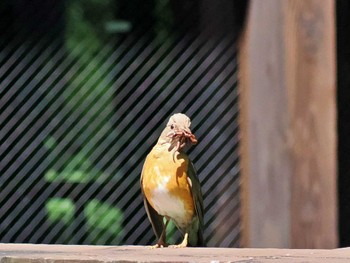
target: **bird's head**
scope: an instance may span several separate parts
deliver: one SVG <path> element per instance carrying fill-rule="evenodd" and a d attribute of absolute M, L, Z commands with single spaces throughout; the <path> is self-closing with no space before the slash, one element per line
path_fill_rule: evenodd
<path fill-rule="evenodd" d="M 175 148 L 176 151 L 180 151 L 187 143 L 193 144 L 197 144 L 197 140 L 195 136 L 190 129 L 191 121 L 189 117 L 184 114 L 180 113 L 175 113 L 177 114 L 172 115 L 169 120 L 158 141 L 158 143 L 163 144 L 169 144 L 169 151 Z"/>

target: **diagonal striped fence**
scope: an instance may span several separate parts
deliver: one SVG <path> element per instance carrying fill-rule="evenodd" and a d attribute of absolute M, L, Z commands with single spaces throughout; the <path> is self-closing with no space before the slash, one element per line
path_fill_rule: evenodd
<path fill-rule="evenodd" d="M 233 37 L 210 38 L 197 34 L 159 39 L 145 35 L 141 37 L 133 35 L 105 41 L 98 49 L 89 42 L 83 40 L 69 48 L 53 36 L 37 40 L 20 38 L 14 34 L 0 45 L 0 242 L 87 244 L 152 244 L 155 239 L 143 206 L 139 183 L 140 174 L 145 157 L 153 146 L 170 115 L 177 112 L 185 113 L 192 118 L 192 129 L 200 143 L 188 151 L 196 167 L 203 188 L 205 211 L 205 237 L 209 246 L 239 246 L 240 234 L 240 216 L 238 134 L 238 108 L 236 47 Z M 179 234 L 173 225 L 169 231 L 171 242 L 179 241 Z"/>

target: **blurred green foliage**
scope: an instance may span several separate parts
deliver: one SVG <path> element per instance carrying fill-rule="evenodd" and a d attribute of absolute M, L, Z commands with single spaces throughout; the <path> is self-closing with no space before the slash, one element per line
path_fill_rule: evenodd
<path fill-rule="evenodd" d="M 120 209 L 99 201 L 97 200 L 90 200 L 85 207 L 84 212 L 87 222 L 89 237 L 88 237 L 92 244 L 103 244 L 105 239 L 108 238 L 115 240 L 120 240 L 124 234 L 122 223 L 124 219 L 123 213 Z M 56 223 L 60 222 L 66 225 L 72 224 L 76 207 L 70 199 L 64 198 L 52 198 L 46 202 L 46 209 L 48 214 L 48 218 L 51 222 Z"/>
<path fill-rule="evenodd" d="M 110 0 L 71 0 L 66 2 L 66 46 L 68 50 L 74 51 L 77 46 L 81 45 L 81 41 L 88 41 L 89 45 L 91 48 L 91 52 L 97 52 L 104 44 L 108 36 L 108 34 L 105 28 L 106 23 L 113 21 L 116 1 Z M 75 55 L 79 55 L 79 53 Z"/>
<path fill-rule="evenodd" d="M 69 199 L 61 198 L 50 198 L 46 203 L 46 209 L 48 213 L 48 219 L 53 222 L 57 223 L 59 221 L 63 223 L 68 224 L 72 223 L 72 222 L 74 218 L 75 206 L 73 202 Z"/>
<path fill-rule="evenodd" d="M 110 138 L 111 142 L 117 136 L 111 124 L 110 120 L 114 113 L 113 100 L 115 90 L 112 85 L 113 81 L 105 75 L 113 73 L 110 69 L 103 68 L 106 58 L 106 54 L 110 54 L 113 47 L 108 41 L 111 32 L 117 32 L 120 25 L 120 30 L 128 30 L 128 25 L 121 21 L 117 21 L 114 16 L 117 1 L 111 0 L 72 0 L 66 2 L 66 26 L 65 45 L 69 56 L 74 61 L 77 71 L 68 81 L 64 90 L 64 97 L 63 112 L 68 114 L 60 116 L 62 120 L 73 121 L 74 125 L 58 140 L 58 136 L 48 136 L 44 142 L 44 146 L 48 149 L 53 165 L 45 172 L 45 180 L 49 182 L 76 183 L 88 183 L 92 182 L 103 183 L 112 176 L 95 165 L 92 160 L 95 156 L 101 154 L 101 150 L 97 148 L 102 139 Z M 89 230 L 89 239 L 93 243 L 104 243 L 100 239 L 101 235 L 106 235 L 118 240 L 123 233 L 122 225 L 123 213 L 120 209 L 95 200 L 87 200 L 84 212 Z M 65 224 L 71 224 L 74 219 L 75 204 L 69 199 L 51 198 L 46 204 L 48 219 L 53 222 L 59 221 Z M 67 149 L 62 158 L 62 148 L 73 145 L 74 151 Z M 97 103 L 100 107 L 94 107 Z"/>
<path fill-rule="evenodd" d="M 100 155 L 101 151 L 98 147 L 102 139 L 110 138 L 111 143 L 117 135 L 110 122 L 114 112 L 113 98 L 114 90 L 112 78 L 106 76 L 107 74 L 112 75 L 113 71 L 109 68 L 103 68 L 106 58 L 106 54 L 111 54 L 112 46 L 107 42 L 108 34 L 104 29 L 107 22 L 113 21 L 113 15 L 116 1 L 110 0 L 73 0 L 67 2 L 66 27 L 66 47 L 68 56 L 73 60 L 77 70 L 75 74 L 70 77 L 63 92 L 64 98 L 63 110 L 66 114 L 61 116 L 62 120 L 74 123 L 59 142 L 53 135 L 46 138 L 44 145 L 50 152 L 50 157 L 54 163 L 59 163 L 56 167 L 52 167 L 46 172 L 45 177 L 48 182 L 56 182 L 85 183 L 93 181 L 103 182 L 112 176 L 101 170 L 90 160 L 95 156 Z M 70 157 L 62 158 L 61 154 L 63 145 L 73 145 L 75 150 L 67 150 L 64 154 Z M 66 159 L 62 165 L 62 159 Z"/>
<path fill-rule="evenodd" d="M 124 219 L 123 213 L 120 209 L 101 202 L 97 200 L 91 200 L 86 206 L 84 212 L 87 219 L 87 223 L 89 227 L 89 233 L 92 238 L 92 244 L 99 244 L 99 239 L 104 236 L 113 236 L 114 239 L 121 240 L 121 238 L 124 234 L 122 223 Z"/>
<path fill-rule="evenodd" d="M 115 113 L 113 97 L 117 96 L 114 84 L 118 61 L 107 62 L 111 55 L 116 50 L 114 38 L 118 38 L 118 34 L 129 32 L 133 29 L 132 23 L 117 16 L 120 1 L 114 0 L 71 0 L 66 2 L 65 24 L 65 47 L 67 51 L 67 55 L 74 63 L 75 73 L 69 77 L 63 92 L 64 98 L 61 121 L 75 123 L 62 135 L 49 135 L 44 142 L 44 146 L 48 150 L 53 166 L 46 171 L 45 178 L 46 182 L 77 183 L 103 183 L 122 176 L 122 172 L 118 171 L 114 174 L 110 174 L 94 163 L 94 157 L 104 155 L 104 148 L 99 148 L 101 141 L 108 145 L 123 143 L 122 138 L 118 138 L 118 132 L 111 122 Z M 94 244 L 100 244 L 107 240 L 120 240 L 124 234 L 122 223 L 124 219 L 123 211 L 117 207 L 95 200 L 87 200 L 84 211 L 88 228 L 89 240 Z M 152 14 L 155 19 L 153 33 L 158 43 L 169 41 L 174 20 L 169 0 L 155 0 Z M 72 200 L 64 198 L 51 198 L 46 203 L 48 218 L 51 222 L 60 222 L 67 225 L 73 223 L 76 207 Z M 168 230 L 168 237 L 170 238 L 176 230 L 175 224 L 170 223 Z"/>

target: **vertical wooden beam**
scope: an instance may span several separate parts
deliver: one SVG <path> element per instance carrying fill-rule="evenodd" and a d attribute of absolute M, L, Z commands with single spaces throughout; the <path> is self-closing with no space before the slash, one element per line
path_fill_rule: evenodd
<path fill-rule="evenodd" d="M 249 193 L 250 171 L 249 166 L 250 162 L 249 141 L 248 133 L 249 129 L 248 127 L 249 95 L 249 89 L 250 85 L 249 83 L 248 64 L 247 39 L 248 37 L 247 26 L 244 26 L 245 30 L 242 31 L 239 41 L 239 50 L 238 54 L 239 66 L 239 103 L 240 111 L 239 118 L 240 140 L 239 155 L 241 156 L 240 161 L 240 186 L 241 208 L 240 207 L 241 224 L 240 247 L 249 247 L 251 243 L 250 216 L 249 210 L 250 204 Z M 247 12 L 249 15 L 249 8 Z"/>
<path fill-rule="evenodd" d="M 293 176 L 291 182 L 292 195 L 291 204 L 291 218 L 292 248 L 331 248 L 337 246 L 336 175 L 336 110 L 335 97 L 336 93 L 335 50 L 335 13 L 333 0 L 299 0 L 297 1 L 289 1 L 285 9 L 286 76 L 290 122 L 290 135 L 291 159 L 293 167 Z"/>
<path fill-rule="evenodd" d="M 337 246 L 336 223 L 336 167 L 335 65 L 334 32 L 334 0 L 289 0 L 251 0 L 250 4 L 245 32 L 241 43 L 240 60 L 241 128 L 241 137 L 243 212 L 243 245 L 254 247 L 285 247 L 328 248 Z"/>
<path fill-rule="evenodd" d="M 242 170 L 243 208 L 246 213 L 243 217 L 247 225 L 243 233 L 244 241 L 251 247 L 290 247 L 290 178 L 291 170 L 289 153 L 287 147 L 288 120 L 287 103 L 287 92 L 285 78 L 283 23 L 283 1 L 277 0 L 252 1 L 250 3 L 246 28 L 242 42 L 242 49 L 240 53 L 240 77 L 241 127 Z"/>

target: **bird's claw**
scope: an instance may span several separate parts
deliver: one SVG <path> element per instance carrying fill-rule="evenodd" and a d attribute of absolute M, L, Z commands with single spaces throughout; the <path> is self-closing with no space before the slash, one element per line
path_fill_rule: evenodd
<path fill-rule="evenodd" d="M 185 234 L 183 241 L 179 244 L 175 245 L 171 245 L 168 247 L 175 248 L 183 248 L 187 247 L 188 243 L 188 233 L 185 233 Z"/>
<path fill-rule="evenodd" d="M 162 248 L 168 247 L 168 244 L 166 242 L 162 241 L 158 241 L 158 243 L 154 245 L 148 247 L 151 249 Z"/>
<path fill-rule="evenodd" d="M 188 246 L 186 245 L 185 245 L 181 243 L 181 244 L 174 245 L 170 245 L 169 248 L 184 248 Z"/>
<path fill-rule="evenodd" d="M 162 245 L 156 244 L 148 247 L 151 249 L 161 248 L 165 247 Z"/>

